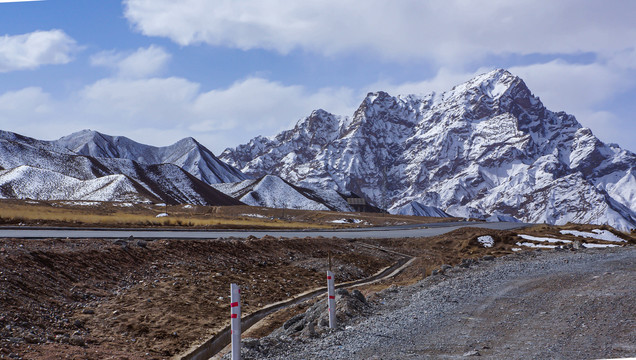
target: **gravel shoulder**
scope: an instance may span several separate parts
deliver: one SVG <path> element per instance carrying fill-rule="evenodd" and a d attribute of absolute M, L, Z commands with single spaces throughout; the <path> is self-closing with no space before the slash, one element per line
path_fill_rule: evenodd
<path fill-rule="evenodd" d="M 525 251 L 488 261 L 481 260 L 466 268 L 456 266 L 441 275 L 431 276 L 413 285 L 398 289 L 390 288 L 375 295 L 366 316 L 355 318 L 336 331 L 323 334 L 316 338 L 262 338 L 259 343 L 265 346 L 252 345 L 243 358 L 276 359 L 449 359 L 480 355 L 495 359 L 519 359 L 542 358 L 571 359 L 624 358 L 636 355 L 636 246 L 618 248 L 571 251 Z"/>

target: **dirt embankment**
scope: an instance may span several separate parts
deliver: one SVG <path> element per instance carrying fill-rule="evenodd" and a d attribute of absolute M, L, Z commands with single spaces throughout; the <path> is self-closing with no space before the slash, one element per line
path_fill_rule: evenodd
<path fill-rule="evenodd" d="M 354 243 L 331 239 L 296 239 L 282 240 L 268 237 L 256 240 L 210 240 L 206 241 L 160 240 L 155 241 L 125 240 L 0 240 L 0 357 L 12 354 L 31 359 L 56 359 L 60 358 L 93 359 L 117 358 L 140 359 L 169 357 L 205 338 L 227 324 L 229 283 L 235 282 L 242 285 L 244 312 L 251 312 L 269 303 L 279 301 L 312 288 L 323 286 L 329 251 L 338 270 L 339 282 L 367 277 L 394 261 L 394 256 L 361 247 Z"/>
<path fill-rule="evenodd" d="M 243 296 L 243 310 L 248 313 L 269 304 L 324 285 L 328 253 L 332 253 L 337 282 L 365 278 L 396 261 L 397 255 L 363 246 L 362 242 L 417 257 L 416 261 L 397 277 L 361 288 L 364 295 L 373 299 L 373 293 L 393 285 L 413 284 L 443 265 L 469 264 L 476 259 L 513 253 L 521 239 L 516 232 L 466 228 L 433 238 L 350 241 L 337 239 L 278 239 L 269 237 L 247 240 L 166 240 L 144 241 L 135 239 L 107 240 L 30 240 L 0 239 L 0 359 L 12 355 L 26 359 L 164 359 L 179 353 L 194 344 L 202 342 L 228 324 L 229 283 L 241 284 Z M 274 314 L 249 335 L 254 336 L 264 335 L 310 305 L 302 304 Z M 524 234 L 564 238 L 560 227 L 539 226 L 522 230 Z M 477 239 L 485 234 L 493 238 L 493 247 L 486 247 Z M 571 226 L 572 229 L 591 231 L 599 226 Z M 625 235 L 633 245 L 636 240 Z"/>

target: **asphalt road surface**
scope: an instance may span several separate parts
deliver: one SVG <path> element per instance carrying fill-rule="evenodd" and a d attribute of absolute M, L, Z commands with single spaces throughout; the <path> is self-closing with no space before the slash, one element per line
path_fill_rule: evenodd
<path fill-rule="evenodd" d="M 132 235 L 136 238 L 189 239 L 234 238 L 246 238 L 250 236 L 261 237 L 268 235 L 275 237 L 334 237 L 351 239 L 364 238 L 390 238 L 427 237 L 439 235 L 464 227 L 477 227 L 500 230 L 507 230 L 524 227 L 529 224 L 501 222 L 492 223 L 470 222 L 450 222 L 426 224 L 385 227 L 327 230 L 160 230 L 138 229 L 92 229 L 70 228 L 0 228 L 0 238 L 126 238 Z"/>

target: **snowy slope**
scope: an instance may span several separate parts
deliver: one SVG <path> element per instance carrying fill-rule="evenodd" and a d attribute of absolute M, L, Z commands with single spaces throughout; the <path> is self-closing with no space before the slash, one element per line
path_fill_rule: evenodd
<path fill-rule="evenodd" d="M 84 130 L 61 138 L 51 143 L 52 145 L 68 149 L 75 153 L 98 158 L 117 158 L 133 160 L 139 163 L 148 165 L 168 163 L 175 164 L 201 180 L 209 184 L 224 182 L 235 182 L 247 179 L 247 177 L 239 171 L 221 161 L 209 150 L 192 138 L 185 138 L 172 145 L 164 147 L 156 147 L 138 143 L 126 137 L 105 135 L 95 131 Z"/>
<path fill-rule="evenodd" d="M 442 94 L 391 96 L 385 92 L 369 93 L 351 118 L 336 116 L 320 110 L 299 121 L 294 128 L 271 138 L 258 137 L 246 144 L 224 151 L 219 158 L 252 177 L 273 174 L 298 185 L 361 194 L 371 202 L 394 211 L 414 201 L 441 209 L 452 216 L 486 218 L 494 214 L 500 217 L 511 216 L 519 220 L 562 224 L 568 221 L 607 224 L 623 229 L 636 228 L 636 155 L 613 145 L 605 145 L 571 115 L 546 109 L 538 98 L 534 96 L 521 79 L 504 70 L 496 70 L 477 77 Z"/>
<path fill-rule="evenodd" d="M 343 197 L 335 191 L 331 190 L 315 190 L 297 187 L 287 182 L 276 176 L 267 175 L 256 180 L 246 180 L 241 182 L 221 184 L 213 184 L 212 186 L 218 190 L 248 205 L 277 208 L 316 210 L 353 211 Z"/>
<path fill-rule="evenodd" d="M 98 158 L 76 154 L 69 150 L 52 143 L 29 138 L 20 135 L 7 132 L 0 132 L 0 168 L 7 170 L 17 170 L 24 165 L 32 169 L 49 170 L 43 174 L 64 176 L 79 181 L 84 181 L 80 183 L 73 183 L 73 188 L 81 186 L 88 186 L 94 183 L 86 181 L 99 179 L 103 182 L 105 177 L 121 175 L 126 177 L 134 183 L 141 199 L 153 198 L 169 204 L 184 203 L 207 205 L 235 205 L 241 203 L 212 188 L 207 184 L 175 165 L 169 164 L 148 165 L 125 159 Z M 34 186 L 40 186 L 47 191 L 37 192 L 34 188 L 29 190 L 47 198 L 46 192 L 52 189 L 47 183 L 39 180 L 35 171 L 22 171 L 11 172 L 26 177 L 20 181 L 28 182 L 30 176 L 34 176 Z M 82 193 L 79 189 L 68 193 L 73 194 Z M 122 201 L 127 201 L 128 196 L 122 196 Z"/>
<path fill-rule="evenodd" d="M 9 199 L 65 200 L 110 201 L 157 202 L 158 198 L 147 192 L 132 180 L 123 175 L 111 175 L 89 180 L 82 180 L 51 171 L 23 165 L 10 170 L 0 171 L 0 198 Z"/>
<path fill-rule="evenodd" d="M 412 201 L 402 206 L 394 209 L 393 208 L 392 213 L 402 215 L 418 216 L 435 217 L 452 217 L 442 210 L 438 208 L 433 207 L 424 205 L 416 201 Z"/>

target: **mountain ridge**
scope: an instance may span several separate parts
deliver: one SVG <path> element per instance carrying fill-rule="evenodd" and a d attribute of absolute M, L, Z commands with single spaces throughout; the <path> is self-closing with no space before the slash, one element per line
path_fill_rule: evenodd
<path fill-rule="evenodd" d="M 77 154 L 54 143 L 35 139 L 2 130 L 0 134 L 0 167 L 5 170 L 0 170 L 0 187 L 7 191 L 0 192 L 0 196 L 11 198 L 20 194 L 17 198 L 29 198 L 36 199 L 47 196 L 41 189 L 49 189 L 53 192 L 57 187 L 67 189 L 58 193 L 58 197 L 49 199 L 64 200 L 65 193 L 72 198 L 81 198 L 87 200 L 112 201 L 120 201 L 131 196 L 146 201 L 154 202 L 158 199 L 169 204 L 186 203 L 208 205 L 240 205 L 240 202 L 214 189 L 178 166 L 170 163 L 146 165 L 132 160 L 117 158 L 99 158 Z M 95 192 L 95 196 L 80 196 L 86 189 L 81 188 L 96 184 L 107 179 L 115 179 L 126 186 L 113 186 L 116 191 L 106 192 Z M 30 193 L 15 188 L 29 180 Z M 14 174 L 22 174 L 29 179 L 20 179 Z"/>
<path fill-rule="evenodd" d="M 225 150 L 219 158 L 250 176 L 277 175 L 297 185 L 358 193 L 374 203 L 395 210 L 412 201 L 440 209 L 454 216 L 469 217 L 510 216 L 529 222 L 563 223 L 568 221 L 605 222 L 622 229 L 636 228 L 636 181 L 633 174 L 636 168 L 636 154 L 604 144 L 570 114 L 548 110 L 532 93 L 522 79 L 501 68 L 478 76 L 441 94 L 393 96 L 381 91 L 368 94 L 351 118 L 318 111 L 299 121 L 295 127 L 270 138 L 257 137 L 245 144 Z M 308 136 L 309 128 L 329 130 L 329 136 Z M 587 199 L 577 194 L 589 194 Z"/>
<path fill-rule="evenodd" d="M 133 160 L 139 163 L 150 165 L 156 164 L 169 163 L 176 165 L 208 184 L 242 181 L 248 179 L 241 172 L 219 160 L 211 151 L 191 137 L 184 138 L 171 145 L 160 147 L 142 144 L 123 136 L 112 136 L 91 130 L 83 130 L 50 142 L 51 144 L 68 149 L 77 154 L 100 158 L 116 158 Z"/>

